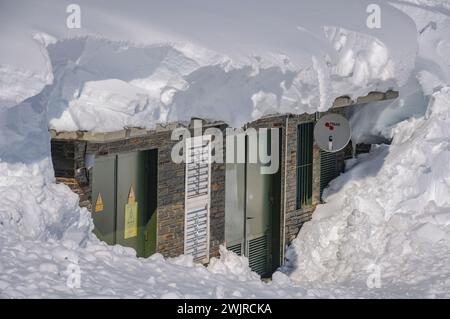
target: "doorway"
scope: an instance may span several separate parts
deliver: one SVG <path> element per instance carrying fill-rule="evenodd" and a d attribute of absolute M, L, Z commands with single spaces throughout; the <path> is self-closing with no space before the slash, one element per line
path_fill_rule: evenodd
<path fill-rule="evenodd" d="M 98 238 L 112 245 L 117 244 L 134 248 L 138 257 L 147 257 L 156 252 L 157 195 L 157 174 L 158 154 L 157 150 L 147 150 L 97 157 L 94 161 L 92 187 L 92 214 L 94 222 L 94 232 Z"/>
<path fill-rule="evenodd" d="M 226 175 L 225 238 L 227 249 L 233 251 L 239 255 L 243 255 L 249 258 L 249 265 L 252 270 L 264 277 L 270 276 L 280 265 L 280 219 L 281 197 L 281 176 L 279 168 L 275 174 L 261 174 L 261 167 L 270 164 L 262 164 L 258 156 L 257 162 L 249 162 L 249 158 L 256 158 L 250 152 L 258 152 L 257 148 L 249 147 L 249 140 L 253 137 L 246 133 L 245 140 L 245 150 L 246 158 L 244 163 L 226 163 Z M 269 130 L 267 144 L 258 143 L 258 147 L 266 147 L 269 155 L 271 151 L 271 141 L 272 137 Z M 234 142 L 235 154 L 242 145 Z"/>

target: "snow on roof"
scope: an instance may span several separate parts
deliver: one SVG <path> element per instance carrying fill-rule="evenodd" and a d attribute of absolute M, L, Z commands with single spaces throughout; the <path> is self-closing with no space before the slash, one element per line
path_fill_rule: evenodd
<path fill-rule="evenodd" d="M 369 29 L 366 24 L 368 1 L 352 0 L 338 1 L 205 1 L 133 1 L 133 5 L 119 1 L 77 1 L 81 9 L 81 29 L 69 29 L 65 26 L 69 1 L 54 1 L 46 0 L 32 5 L 24 1 L 2 4 L 0 19 L 5 26 L 0 33 L 0 43 L 6 44 L 0 53 L 0 87 L 4 89 L 0 99 L 0 106 L 12 106 L 23 100 L 39 94 L 42 102 L 48 106 L 50 127 L 59 130 L 113 131 L 128 126 L 151 127 L 155 124 L 206 116 L 237 126 L 270 113 L 301 113 L 327 110 L 336 97 L 343 95 L 362 96 L 372 91 L 395 88 L 405 82 L 414 64 L 416 45 L 415 25 L 408 17 L 387 3 L 381 3 L 383 29 Z"/>

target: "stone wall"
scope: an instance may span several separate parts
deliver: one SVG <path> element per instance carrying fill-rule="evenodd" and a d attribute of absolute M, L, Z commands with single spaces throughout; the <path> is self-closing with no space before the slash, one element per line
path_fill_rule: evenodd
<path fill-rule="evenodd" d="M 312 204 L 308 207 L 297 209 L 297 129 L 299 124 L 309 122 L 315 122 L 315 114 L 304 114 L 300 115 L 284 115 L 267 117 L 251 123 L 247 126 L 258 128 L 263 127 L 270 128 L 280 127 L 282 138 L 280 166 L 281 172 L 281 201 L 280 206 L 282 211 L 280 224 L 281 226 L 281 235 L 283 239 L 280 244 L 286 246 L 296 237 L 300 229 L 305 222 L 310 220 L 313 212 L 320 199 L 320 154 L 319 149 L 315 144 L 313 147 L 313 175 Z M 284 251 L 285 247 L 281 247 L 281 251 Z M 287 116 L 289 120 L 286 122 Z"/>
<path fill-rule="evenodd" d="M 268 128 L 277 127 L 281 128 L 282 139 L 280 164 L 281 174 L 281 201 L 280 206 L 284 212 L 281 216 L 281 236 L 284 237 L 284 244 L 287 245 L 296 237 L 303 224 L 311 219 L 316 206 L 320 201 L 320 150 L 316 144 L 313 145 L 313 169 L 312 202 L 310 206 L 297 209 L 297 135 L 298 125 L 309 122 L 315 122 L 316 118 L 316 114 L 310 114 L 294 115 L 284 115 L 267 117 L 248 124 L 248 126 L 257 128 L 264 127 Z M 337 153 L 338 163 L 337 171 L 343 170 L 345 150 Z M 339 109 L 333 109 L 328 112 L 319 114 L 322 116 L 330 112 L 337 113 L 345 115 L 344 107 Z M 285 120 L 288 116 L 288 121 Z"/>
<path fill-rule="evenodd" d="M 171 141 L 171 129 L 148 131 L 143 135 L 117 139 L 112 141 L 104 141 L 52 138 L 52 155 L 57 181 L 66 184 L 80 196 L 80 205 L 91 209 L 92 168 L 85 168 L 86 155 L 98 156 L 150 149 L 158 149 L 157 228 L 157 251 L 168 257 L 177 256 L 184 253 L 184 231 L 185 171 L 185 164 L 175 164 L 171 158 L 171 150 L 177 141 Z M 284 213 L 280 213 L 281 236 L 280 247 L 282 251 L 297 235 L 303 224 L 311 219 L 313 211 L 320 200 L 320 151 L 317 145 L 313 145 L 313 178 L 312 201 L 310 206 L 297 209 L 297 168 L 297 131 L 299 123 L 314 122 L 316 118 L 316 114 L 303 114 L 301 115 L 281 115 L 266 117 L 250 123 L 245 127 L 264 128 L 280 128 L 281 140 L 280 150 L 281 194 L 279 206 Z M 210 257 L 219 255 L 219 245 L 225 242 L 225 163 L 213 163 L 211 175 L 210 244 Z M 203 130 L 209 127 L 218 127 L 225 134 L 226 124 L 209 124 L 204 122 Z M 341 108 L 331 112 L 344 112 Z M 226 151 L 223 144 L 224 157 Z M 341 164 L 344 158 L 342 155 Z"/>
<path fill-rule="evenodd" d="M 52 157 L 57 182 L 64 183 L 80 196 L 80 206 L 85 207 L 91 210 L 92 202 L 91 194 L 93 173 L 91 168 L 86 168 L 85 161 L 86 155 L 98 156 L 150 149 L 158 149 L 157 230 L 157 251 L 167 257 L 174 257 L 184 253 L 184 220 L 185 182 L 185 163 L 177 164 L 171 160 L 171 150 L 177 141 L 171 141 L 171 130 L 159 132 L 153 131 L 146 135 L 105 142 L 53 139 L 51 144 L 52 148 Z M 210 246 L 210 256 L 219 256 L 219 245 L 224 242 L 225 194 L 225 164 L 213 164 L 211 177 Z"/>
<path fill-rule="evenodd" d="M 80 206 L 88 208 L 90 211 L 91 207 L 89 177 L 89 172 L 84 167 L 84 155 L 82 155 L 86 145 L 86 142 L 74 141 L 64 141 L 52 140 L 51 145 L 52 159 L 57 183 L 63 183 L 70 187 L 75 193 L 79 195 Z"/>
<path fill-rule="evenodd" d="M 312 201 L 311 206 L 297 209 L 297 142 L 298 126 L 302 123 L 311 122 L 315 121 L 315 114 L 305 114 L 303 115 L 290 115 L 287 127 L 287 141 L 286 172 L 283 172 L 283 177 L 286 176 L 286 194 L 285 229 L 285 244 L 288 245 L 297 235 L 300 229 L 305 222 L 310 220 L 315 207 L 319 201 L 320 193 L 320 155 L 319 150 L 315 144 L 313 147 L 313 174 Z"/>

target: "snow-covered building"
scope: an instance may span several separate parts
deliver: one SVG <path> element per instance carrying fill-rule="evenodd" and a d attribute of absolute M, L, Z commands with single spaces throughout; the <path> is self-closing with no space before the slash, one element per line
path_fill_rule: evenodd
<path fill-rule="evenodd" d="M 297 234 L 303 223 L 310 219 L 316 205 L 320 202 L 323 188 L 343 170 L 345 156 L 352 156 L 352 145 L 337 153 L 322 152 L 315 143 L 313 137 L 314 123 L 325 113 L 298 114 L 279 114 L 263 117 L 246 125 L 244 129 L 255 128 L 277 129 L 279 133 L 279 167 L 274 174 L 261 174 L 260 169 L 264 164 L 260 162 L 252 163 L 248 162 L 249 144 L 234 144 L 235 149 L 245 147 L 246 163 L 197 162 L 177 163 L 173 161 L 172 151 L 179 141 L 172 138 L 173 129 L 183 127 L 194 131 L 194 120 L 189 123 L 178 122 L 158 126 L 154 129 L 128 128 L 119 131 L 103 133 L 93 132 L 64 132 L 52 131 L 51 145 L 53 164 L 57 181 L 66 184 L 80 196 L 80 205 L 91 211 L 95 227 L 94 231 L 100 239 L 110 244 L 119 244 L 135 248 L 138 256 L 146 257 L 156 252 L 172 257 L 185 253 L 193 255 L 195 260 L 202 263 L 208 263 L 210 257 L 219 256 L 219 246 L 225 244 L 228 249 L 247 256 L 252 269 L 262 275 L 269 275 L 283 263 L 286 246 Z M 345 114 L 347 108 L 373 101 L 397 98 L 398 92 L 389 91 L 371 93 L 354 101 L 347 97 L 337 98 L 328 112 Z M 218 151 L 216 140 L 204 139 L 198 144 L 192 144 L 193 154 L 187 149 L 187 155 L 194 154 L 196 149 L 211 156 L 211 150 Z M 227 123 L 202 120 L 202 133 L 214 127 L 226 136 Z M 227 143 L 221 143 L 223 155 L 227 152 Z"/>

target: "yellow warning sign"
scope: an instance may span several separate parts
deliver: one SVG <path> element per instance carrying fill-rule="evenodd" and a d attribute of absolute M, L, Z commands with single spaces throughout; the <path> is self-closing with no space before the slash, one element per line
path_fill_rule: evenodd
<path fill-rule="evenodd" d="M 136 200 L 134 190 L 132 185 L 131 185 L 128 197 L 128 204 L 131 204 L 135 202 Z"/>
<path fill-rule="evenodd" d="M 125 206 L 125 220 L 124 235 L 124 239 L 132 238 L 137 236 L 138 228 L 138 202 L 136 202 L 135 194 L 132 186 L 131 185 L 128 197 L 128 202 Z"/>
<path fill-rule="evenodd" d="M 95 212 L 102 212 L 104 209 L 103 199 L 102 198 L 101 193 L 99 193 L 96 200 L 95 207 Z"/>

